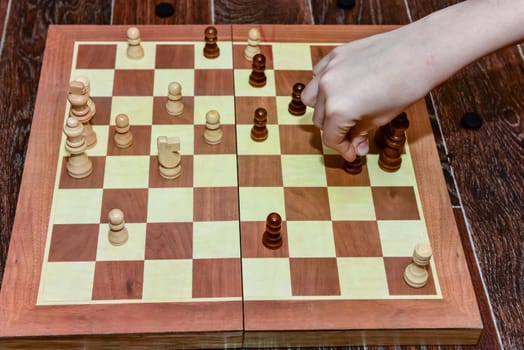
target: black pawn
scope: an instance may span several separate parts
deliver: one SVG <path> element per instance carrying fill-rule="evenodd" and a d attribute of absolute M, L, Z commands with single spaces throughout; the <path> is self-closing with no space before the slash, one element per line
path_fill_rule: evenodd
<path fill-rule="evenodd" d="M 406 141 L 405 131 L 409 128 L 409 122 L 405 113 L 402 113 L 390 122 L 385 139 L 386 146 L 380 154 L 378 162 L 381 169 L 388 172 L 395 172 L 400 168 L 402 159 L 401 158 L 401 153 Z"/>
<path fill-rule="evenodd" d="M 207 58 L 216 58 L 219 56 L 220 52 L 219 48 L 217 44 L 217 29 L 214 27 L 210 26 L 205 29 L 205 46 L 203 50 L 204 56 Z"/>
<path fill-rule="evenodd" d="M 350 174 L 355 175 L 361 173 L 363 164 L 363 157 L 357 155 L 355 160 L 351 162 L 347 161 L 344 162 L 344 171 Z"/>
<path fill-rule="evenodd" d="M 254 87 L 262 87 L 266 85 L 267 78 L 265 74 L 266 62 L 266 57 L 262 54 L 257 54 L 253 57 L 252 64 L 252 72 L 249 77 L 249 84 Z"/>
<path fill-rule="evenodd" d="M 262 241 L 265 247 L 269 249 L 279 249 L 282 245 L 282 240 L 281 229 L 282 221 L 281 216 L 277 213 L 270 213 L 266 220 L 266 228 L 262 237 Z"/>
<path fill-rule="evenodd" d="M 301 100 L 301 96 L 302 92 L 305 87 L 305 85 L 301 83 L 297 83 L 293 86 L 292 99 L 290 103 L 289 102 L 288 111 L 289 113 L 295 116 L 299 116 L 304 115 L 306 111 L 306 107 L 302 101 Z"/>
<path fill-rule="evenodd" d="M 251 130 L 251 137 L 254 141 L 259 142 L 266 140 L 268 136 L 267 123 L 267 111 L 263 108 L 259 108 L 255 110 L 254 117 L 254 124 Z"/>
<path fill-rule="evenodd" d="M 374 142 L 377 147 L 381 149 L 385 148 L 386 147 L 386 143 L 385 139 L 389 129 L 390 125 L 389 123 L 378 128 L 375 133 L 374 138 Z M 405 112 L 401 112 L 396 118 L 403 118 L 401 119 L 407 118 L 407 114 Z"/>

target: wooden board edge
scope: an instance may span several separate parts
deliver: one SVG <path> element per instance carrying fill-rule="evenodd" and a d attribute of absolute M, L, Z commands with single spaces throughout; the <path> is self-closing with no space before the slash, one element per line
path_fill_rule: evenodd
<path fill-rule="evenodd" d="M 128 349 L 173 348 L 195 349 L 210 348 L 238 348 L 242 347 L 243 341 L 243 334 L 241 330 L 234 332 L 212 332 L 190 333 L 175 334 L 171 333 L 106 335 L 80 336 L 48 337 L 32 337 L 20 339 L 15 337 L 0 339 L 0 348 L 5 349 L 40 348 L 41 349 L 80 349 L 121 348 Z"/>
<path fill-rule="evenodd" d="M 359 346 L 390 345 L 392 344 L 399 345 L 472 345 L 477 344 L 482 330 L 476 329 L 445 329 L 433 330 L 420 329 L 416 330 L 373 330 L 329 331 L 273 332 L 246 332 L 244 336 L 244 348 L 295 347 L 345 346 L 352 345 Z"/>
<path fill-rule="evenodd" d="M 234 42 L 247 42 L 247 34 L 251 28 L 258 28 L 261 34 L 261 43 L 268 42 L 305 42 L 304 37 L 307 37 L 307 43 L 343 43 L 359 39 L 399 28 L 401 26 L 395 25 L 323 25 L 319 26 L 303 25 L 290 25 L 234 24 L 232 27 L 232 37 Z"/>
<path fill-rule="evenodd" d="M 127 39 L 127 29 L 134 26 L 140 30 L 140 38 L 142 42 L 151 41 L 159 42 L 164 41 L 200 41 L 204 44 L 204 31 L 209 25 L 192 24 L 190 25 L 95 25 L 51 25 L 50 28 L 56 28 L 66 35 L 70 40 L 77 41 L 120 41 L 125 42 Z M 217 30 L 218 43 L 220 46 L 220 41 L 231 41 L 232 37 L 231 29 L 231 25 L 213 25 Z"/>
<path fill-rule="evenodd" d="M 452 209 L 443 174 L 435 144 L 434 136 L 431 130 L 427 108 L 423 100 L 408 108 L 408 115 L 411 125 L 407 132 L 415 172 L 427 228 L 433 252 L 440 286 L 444 298 L 451 306 L 456 308 L 456 317 L 462 316 L 464 324 L 475 325 L 481 328 L 482 322 L 472 282 L 460 236 Z"/>

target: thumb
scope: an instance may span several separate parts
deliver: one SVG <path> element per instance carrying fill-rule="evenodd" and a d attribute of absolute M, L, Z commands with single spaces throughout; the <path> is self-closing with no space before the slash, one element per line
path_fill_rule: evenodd
<path fill-rule="evenodd" d="M 302 102 L 306 105 L 311 107 L 315 107 L 316 104 L 317 94 L 318 96 L 319 79 L 318 77 L 314 77 L 306 86 L 302 92 L 301 97 Z"/>

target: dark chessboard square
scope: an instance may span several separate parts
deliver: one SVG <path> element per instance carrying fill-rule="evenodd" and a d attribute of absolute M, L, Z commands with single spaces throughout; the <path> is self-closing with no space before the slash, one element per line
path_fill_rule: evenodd
<path fill-rule="evenodd" d="M 222 125 L 221 129 L 223 133 L 222 141 L 218 144 L 212 145 L 207 143 L 204 138 L 204 133 L 206 128 L 205 125 L 195 125 L 194 128 L 195 133 L 194 144 L 194 154 L 236 154 L 236 130 L 235 125 Z"/>
<path fill-rule="evenodd" d="M 336 253 L 337 257 L 378 257 L 382 256 L 382 250 L 378 227 L 376 221 L 335 221 L 332 223 L 333 229 Z"/>
<path fill-rule="evenodd" d="M 193 259 L 193 271 L 192 298 L 227 297 L 238 297 L 242 296 L 240 275 L 241 277 L 240 259 L 235 258 L 222 259 Z"/>
<path fill-rule="evenodd" d="M 237 187 L 202 187 L 202 188 L 193 188 L 194 206 L 193 212 L 194 217 L 194 221 L 226 221 L 239 220 L 238 197 Z"/>
<path fill-rule="evenodd" d="M 368 170 L 367 166 L 363 164 L 362 170 L 359 174 L 355 174 L 355 175 L 347 173 L 343 168 L 345 160 L 340 155 L 330 154 L 324 154 L 324 160 L 326 176 L 328 186 L 370 186 L 370 182 Z"/>
<path fill-rule="evenodd" d="M 413 187 L 396 187 L 393 186 L 389 187 L 371 187 L 377 220 L 419 220 L 419 214 L 416 199 Z"/>
<path fill-rule="evenodd" d="M 284 154 L 322 154 L 322 142 L 320 130 L 316 127 L 312 125 L 279 125 L 281 153 Z"/>
<path fill-rule="evenodd" d="M 163 188 L 186 187 L 193 187 L 193 155 L 181 155 L 181 172 L 179 177 L 175 179 L 167 179 L 163 178 L 160 174 L 158 160 L 158 156 L 151 156 L 149 164 L 149 187 L 154 188 Z"/>
<path fill-rule="evenodd" d="M 151 126 L 147 125 L 138 125 L 132 126 L 131 124 L 130 131 L 133 136 L 133 142 L 131 146 L 126 148 L 121 148 L 117 147 L 115 142 L 114 137 L 116 133 L 115 126 L 110 126 L 109 131 L 107 153 L 110 156 L 129 156 L 148 155 L 150 154 L 151 134 Z"/>
<path fill-rule="evenodd" d="M 116 60 L 116 55 L 117 45 L 113 44 L 95 45 L 97 44 L 80 44 L 78 47 L 76 67 L 78 69 L 114 69 Z"/>
<path fill-rule="evenodd" d="M 312 62 L 313 66 L 317 64 L 321 59 L 332 51 L 336 46 L 318 46 L 312 45 L 310 47 Z"/>
<path fill-rule="evenodd" d="M 390 296 L 391 295 L 435 295 L 436 293 L 435 285 L 430 266 L 428 264 L 428 270 L 429 276 L 427 284 L 423 287 L 419 288 L 414 288 L 410 286 L 405 282 L 403 277 L 405 268 L 412 262 L 412 257 L 384 257 L 384 261 L 388 286 Z"/>
<path fill-rule="evenodd" d="M 131 223 L 141 223 L 146 222 L 147 218 L 148 198 L 148 194 L 147 187 L 143 189 L 104 189 L 103 191 L 102 206 L 100 220 L 103 223 L 108 223 L 108 214 L 111 209 L 117 208 L 122 210 L 125 216 L 125 221 Z"/>
<path fill-rule="evenodd" d="M 283 186 L 282 171 L 281 159 L 280 155 L 239 155 L 237 158 L 238 166 L 239 186 L 248 187 L 264 186 L 273 187 L 279 187 Z"/>
<path fill-rule="evenodd" d="M 99 228 L 99 224 L 55 224 L 53 226 L 48 261 L 52 262 L 71 261 L 95 261 L 98 242 Z"/>
<path fill-rule="evenodd" d="M 286 214 L 286 220 L 291 221 L 331 220 L 329 202 L 327 188 L 323 187 L 286 187 L 284 190 Z"/>
<path fill-rule="evenodd" d="M 247 60 L 244 56 L 244 51 L 247 45 L 244 44 L 240 45 L 233 45 L 233 59 L 234 69 L 252 69 L 252 60 Z M 273 54 L 271 45 L 260 45 L 261 53 L 265 55 L 266 61 L 266 69 L 273 69 Z M 246 37 L 247 39 L 247 32 Z"/>
<path fill-rule="evenodd" d="M 195 72 L 195 82 L 194 92 L 196 96 L 232 96 L 234 93 L 233 71 L 226 69 L 197 69 Z"/>
<path fill-rule="evenodd" d="M 163 44 L 161 45 L 157 45 L 156 52 L 156 57 L 155 68 L 160 69 L 173 69 L 190 68 L 194 68 L 194 45 L 170 44 Z"/>
<path fill-rule="evenodd" d="M 309 296 L 332 295 L 340 295 L 340 287 L 338 270 L 336 258 L 290 258 L 291 283 L 293 296 Z"/>
<path fill-rule="evenodd" d="M 193 223 L 186 223 L 178 222 L 176 223 L 148 223 L 147 226 L 146 240 L 145 259 L 191 259 L 193 248 L 192 244 L 193 238 Z"/>
<path fill-rule="evenodd" d="M 258 258 L 289 257 L 286 222 L 282 221 L 281 231 L 282 239 L 282 246 L 277 249 L 270 249 L 265 247 L 262 242 L 263 234 L 266 228 L 266 221 L 261 221 L 257 222 L 241 222 L 241 240 L 242 258 Z"/>
<path fill-rule="evenodd" d="M 92 300 L 106 300 L 129 299 L 140 299 L 142 296 L 144 261 L 97 261 L 95 267 L 95 272 L 92 296 Z"/>
<path fill-rule="evenodd" d="M 135 69 L 133 70 L 115 70 L 113 89 L 113 96 L 153 96 L 154 78 L 154 70 L 141 70 Z"/>
<path fill-rule="evenodd" d="M 91 160 L 93 166 L 93 170 L 91 174 L 87 177 L 82 179 L 77 179 L 72 177 L 68 175 L 66 166 L 68 157 L 63 158 L 61 171 L 59 188 L 67 188 L 71 189 L 76 188 L 102 188 L 104 183 L 105 163 L 105 157 L 99 157 L 93 156 L 88 158 Z"/>
<path fill-rule="evenodd" d="M 267 113 L 267 124 L 276 124 L 278 123 L 276 102 L 276 98 L 273 96 L 256 96 L 251 97 L 243 96 L 235 96 L 236 120 L 236 124 L 254 124 L 254 113 L 256 109 L 261 108 L 266 109 Z"/>
<path fill-rule="evenodd" d="M 153 124 L 162 124 L 166 125 L 173 124 L 194 124 L 194 96 L 182 96 L 182 102 L 184 105 L 184 111 L 181 115 L 175 116 L 168 113 L 166 109 L 167 95 L 167 90 L 166 92 L 166 97 L 162 96 L 155 96 L 153 99 Z"/>
<path fill-rule="evenodd" d="M 95 105 L 96 111 L 95 116 L 91 120 L 92 125 L 109 125 L 110 123 L 111 113 L 112 97 L 91 97 Z"/>
<path fill-rule="evenodd" d="M 305 85 L 312 80 L 313 76 L 311 70 L 274 70 L 275 78 L 276 92 L 277 96 L 289 96 L 291 101 L 291 95 L 293 91 L 293 86 L 297 83 L 302 83 Z"/>

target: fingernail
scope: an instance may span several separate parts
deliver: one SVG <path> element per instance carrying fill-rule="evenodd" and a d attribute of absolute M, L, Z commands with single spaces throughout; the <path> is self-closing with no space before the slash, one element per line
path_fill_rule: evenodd
<path fill-rule="evenodd" d="M 359 156 L 363 156 L 367 154 L 369 151 L 369 144 L 367 140 L 364 141 L 358 144 L 357 149 L 357 153 Z"/>

